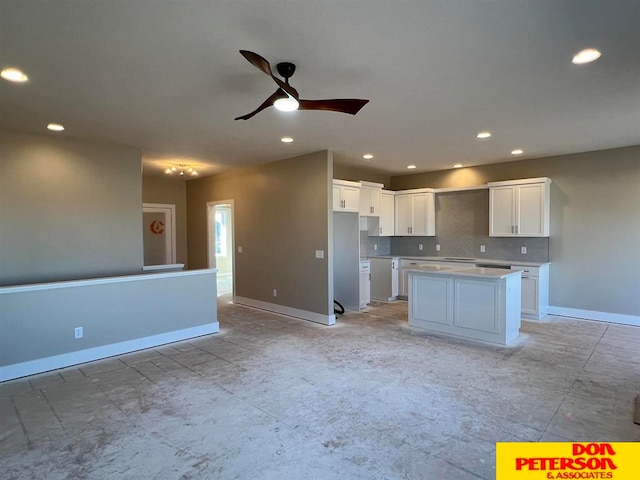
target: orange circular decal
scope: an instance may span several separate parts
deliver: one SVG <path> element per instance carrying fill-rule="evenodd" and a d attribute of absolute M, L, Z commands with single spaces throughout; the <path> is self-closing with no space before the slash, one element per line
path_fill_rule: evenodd
<path fill-rule="evenodd" d="M 164 223 L 161 221 L 154 220 L 150 225 L 150 229 L 152 233 L 159 235 L 163 233 L 164 231 Z"/>

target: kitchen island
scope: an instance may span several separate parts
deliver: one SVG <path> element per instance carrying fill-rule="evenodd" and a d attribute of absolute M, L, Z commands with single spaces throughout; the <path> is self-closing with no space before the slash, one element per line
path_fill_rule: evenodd
<path fill-rule="evenodd" d="M 408 292 L 408 323 L 412 326 L 439 333 L 506 345 L 518 336 L 521 322 L 521 271 L 475 267 L 469 268 L 438 265 L 413 265 L 399 268 L 408 272 L 409 287 Z"/>

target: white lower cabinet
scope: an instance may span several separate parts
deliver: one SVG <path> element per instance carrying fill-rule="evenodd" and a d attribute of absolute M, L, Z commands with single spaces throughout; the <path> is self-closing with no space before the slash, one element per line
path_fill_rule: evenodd
<path fill-rule="evenodd" d="M 522 316 L 526 318 L 539 319 L 543 318 L 548 312 L 549 278 L 549 264 L 544 264 L 539 267 L 512 265 L 511 270 L 520 270 L 522 275 L 521 288 L 521 306 Z"/>
<path fill-rule="evenodd" d="M 359 278 L 359 308 L 361 309 L 365 308 L 370 303 L 371 299 L 371 265 L 370 261 L 360 261 Z"/>
<path fill-rule="evenodd" d="M 398 296 L 404 299 L 407 299 L 408 295 L 409 284 L 408 279 L 408 272 L 405 270 L 400 270 L 398 276 Z M 413 260 L 409 259 L 405 259 L 399 258 L 399 266 L 420 265 L 426 265 L 430 263 L 429 261 Z"/>
<path fill-rule="evenodd" d="M 399 275 L 398 266 L 399 258 L 371 258 L 371 298 L 376 300 L 387 301 L 392 301 L 397 299 L 399 291 L 398 292 Z"/>

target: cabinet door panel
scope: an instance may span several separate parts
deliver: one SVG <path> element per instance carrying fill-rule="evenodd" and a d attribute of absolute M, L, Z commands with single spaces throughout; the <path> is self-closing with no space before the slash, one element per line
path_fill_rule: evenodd
<path fill-rule="evenodd" d="M 396 226 L 395 231 L 397 236 L 405 236 L 410 235 L 410 228 L 412 225 L 412 199 L 411 195 L 397 195 L 395 198 L 395 206 L 396 213 L 395 218 Z"/>
<path fill-rule="evenodd" d="M 513 226 L 515 225 L 514 213 L 515 193 L 515 187 L 508 186 L 506 187 L 495 187 L 490 189 L 490 236 L 514 236 Z"/>
<path fill-rule="evenodd" d="M 363 186 L 360 187 L 359 206 L 359 212 L 360 216 L 371 216 L 370 209 L 370 193 L 371 189 L 370 187 Z"/>
<path fill-rule="evenodd" d="M 395 212 L 394 214 L 395 204 L 394 195 L 382 193 L 380 199 L 380 218 L 379 222 L 380 230 L 379 236 L 390 236 L 394 235 L 394 220 Z"/>
<path fill-rule="evenodd" d="M 369 204 L 371 208 L 369 215 L 375 217 L 379 217 L 381 212 L 381 188 L 369 188 Z"/>
<path fill-rule="evenodd" d="M 337 186 L 333 186 L 333 198 L 332 202 L 333 206 L 333 211 L 340 211 L 342 210 L 341 205 L 341 188 Z"/>
<path fill-rule="evenodd" d="M 539 184 L 533 185 L 523 185 L 518 188 L 517 193 L 517 215 L 518 235 L 537 236 L 543 236 L 544 232 L 544 191 L 545 185 Z"/>
<path fill-rule="evenodd" d="M 344 200 L 344 204 L 343 211 L 355 212 L 359 212 L 359 203 L 360 189 L 356 187 L 342 186 L 342 199 Z"/>
<path fill-rule="evenodd" d="M 413 194 L 413 225 L 412 234 L 424 236 L 427 235 L 427 194 Z"/>
<path fill-rule="evenodd" d="M 532 277 L 522 277 L 521 300 L 521 309 L 523 313 L 538 314 L 538 278 Z"/>

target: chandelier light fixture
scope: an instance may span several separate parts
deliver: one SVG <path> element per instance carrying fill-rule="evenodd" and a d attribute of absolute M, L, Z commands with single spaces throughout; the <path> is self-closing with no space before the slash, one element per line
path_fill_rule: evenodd
<path fill-rule="evenodd" d="M 184 176 L 198 176 L 197 170 L 192 167 L 187 166 L 182 164 L 180 165 L 174 165 L 164 171 L 166 175 L 175 175 L 183 177 Z"/>

